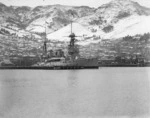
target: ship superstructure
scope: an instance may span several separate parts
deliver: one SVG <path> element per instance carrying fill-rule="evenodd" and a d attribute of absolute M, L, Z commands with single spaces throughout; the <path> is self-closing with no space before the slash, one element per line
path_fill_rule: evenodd
<path fill-rule="evenodd" d="M 70 39 L 69 43 L 67 48 L 68 52 L 67 56 L 64 56 L 64 52 L 61 50 L 60 49 L 56 51 L 55 52 L 55 56 L 49 55 L 48 51 L 49 53 L 50 51 L 47 50 L 47 43 L 48 41 L 46 35 L 46 31 L 45 29 L 45 33 L 43 45 L 43 55 L 42 59 L 43 58 L 42 62 L 40 62 L 33 66 L 39 66 L 44 67 L 64 69 L 73 69 L 94 68 L 98 68 L 98 59 L 96 58 L 88 58 L 90 59 L 81 58 L 79 52 L 79 48 L 77 44 L 76 43 L 77 39 L 75 38 L 80 36 L 76 36 L 75 33 L 72 32 L 72 21 L 71 23 L 71 34 L 68 36 Z M 51 50 L 51 52 L 53 52 L 55 51 Z"/>

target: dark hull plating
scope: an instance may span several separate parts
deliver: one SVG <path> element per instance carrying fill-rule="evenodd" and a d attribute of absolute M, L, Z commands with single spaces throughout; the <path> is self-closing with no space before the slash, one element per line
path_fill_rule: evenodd
<path fill-rule="evenodd" d="M 97 69 L 99 68 L 98 64 L 98 60 L 96 58 L 88 59 L 81 58 L 79 59 L 75 60 L 77 61 L 69 62 L 71 61 L 65 62 L 47 62 L 39 64 L 41 63 L 38 64 L 40 65 L 26 66 L 4 66 L 0 67 L 0 69 L 38 69 L 49 70 L 53 70 L 68 69 Z"/>
<path fill-rule="evenodd" d="M 96 66 L 84 66 L 86 67 L 82 66 L 60 66 L 46 67 L 47 66 L 43 67 L 11 67 L 7 66 L 9 67 L 0 67 L 0 69 L 29 69 L 33 70 L 31 69 L 42 70 L 61 70 L 74 69 L 97 69 L 100 67 Z"/>

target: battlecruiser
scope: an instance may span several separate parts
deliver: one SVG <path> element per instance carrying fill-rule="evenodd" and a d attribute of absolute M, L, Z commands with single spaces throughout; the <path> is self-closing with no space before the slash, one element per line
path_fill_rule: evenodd
<path fill-rule="evenodd" d="M 58 51 L 58 54 L 55 55 L 55 57 L 51 57 L 53 56 L 47 54 L 48 50 L 47 52 L 47 39 L 45 35 L 45 39 L 43 47 L 45 60 L 44 58 L 43 61 L 39 62 L 36 64 L 32 66 L 32 68 L 55 69 L 79 69 L 92 68 L 96 68 L 100 67 L 98 65 L 98 59 L 96 58 L 82 58 L 80 57 L 78 45 L 76 45 L 76 36 L 72 31 L 72 21 L 71 23 L 71 33 L 68 37 L 70 38 L 70 41 L 67 49 L 68 51 L 66 52 L 68 52 L 67 56 L 60 55 L 61 51 Z"/>

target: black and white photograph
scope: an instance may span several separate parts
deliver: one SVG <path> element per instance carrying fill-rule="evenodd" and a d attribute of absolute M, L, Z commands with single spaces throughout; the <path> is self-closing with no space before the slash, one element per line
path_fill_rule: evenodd
<path fill-rule="evenodd" d="M 0 118 L 150 118 L 150 0 L 0 0 Z"/>

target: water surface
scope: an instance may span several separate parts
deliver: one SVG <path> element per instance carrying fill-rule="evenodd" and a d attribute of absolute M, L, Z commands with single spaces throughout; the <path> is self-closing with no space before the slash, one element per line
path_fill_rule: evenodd
<path fill-rule="evenodd" d="M 0 118 L 150 118 L 150 78 L 149 71 L 150 73 L 150 68 L 101 68 L 97 70 L 0 70 Z"/>

